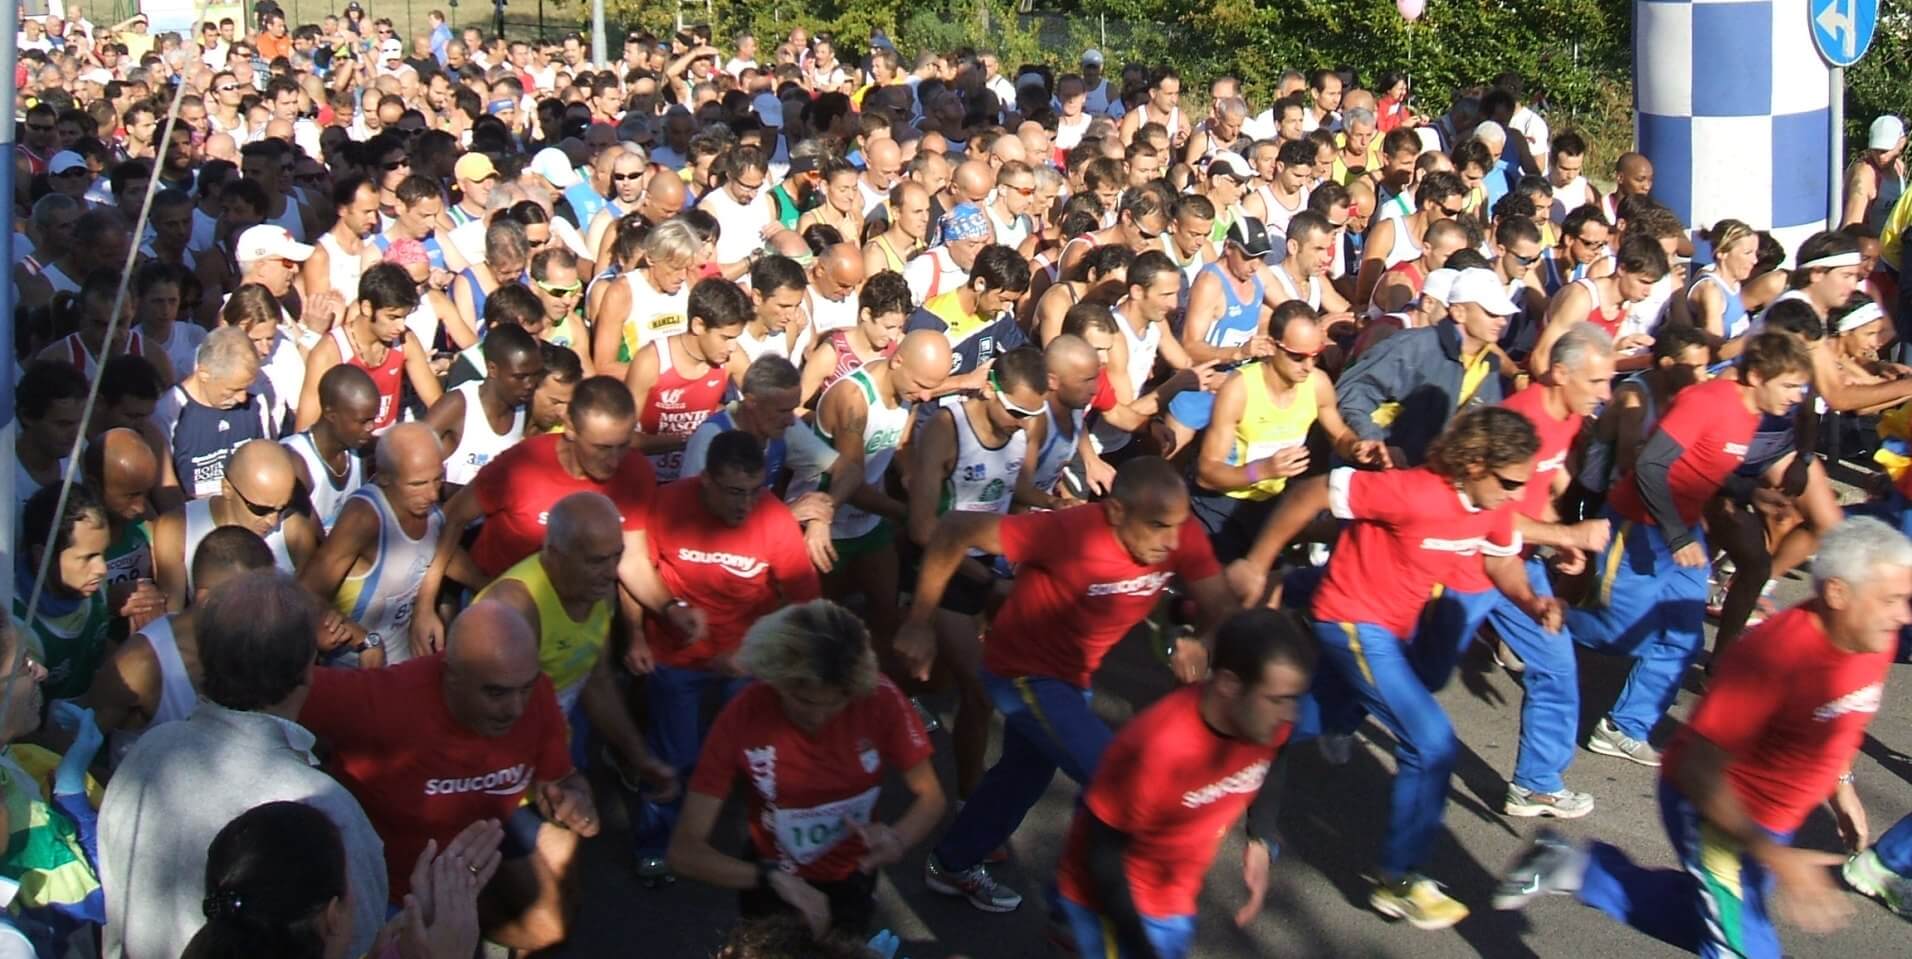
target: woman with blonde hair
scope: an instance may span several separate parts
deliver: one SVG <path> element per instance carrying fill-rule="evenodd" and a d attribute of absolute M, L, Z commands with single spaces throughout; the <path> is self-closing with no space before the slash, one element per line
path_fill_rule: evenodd
<path fill-rule="evenodd" d="M 592 363 L 598 373 L 621 377 L 639 351 L 653 340 L 686 332 L 690 277 L 702 245 L 701 239 L 687 222 L 675 216 L 654 226 L 643 240 L 637 265 L 624 273 L 607 288 L 592 319 Z"/>
<path fill-rule="evenodd" d="M 1687 290 L 1687 305 L 1694 325 L 1707 332 L 1715 347 L 1724 341 L 1739 338 L 1750 326 L 1750 316 L 1742 298 L 1742 285 L 1752 277 L 1758 258 L 1759 240 L 1752 228 L 1740 220 L 1724 219 L 1714 224 L 1707 236 L 1714 253 L 1714 263 L 1699 273 Z"/>
<path fill-rule="evenodd" d="M 941 820 L 946 802 L 930 758 L 932 747 L 911 703 L 879 670 L 865 625 L 854 613 L 828 600 L 817 600 L 779 610 L 752 625 L 737 656 L 741 669 L 758 680 L 726 704 L 709 731 L 669 847 L 668 861 L 677 874 L 738 891 L 745 919 L 794 911 L 819 935 L 830 929 L 860 934 L 873 915 L 877 870 L 897 862 Z M 741 783 L 749 806 L 750 840 L 741 857 L 718 850 L 710 840 L 723 805 Z M 874 820 L 875 806 L 889 770 L 899 770 L 915 800 L 893 825 Z"/>

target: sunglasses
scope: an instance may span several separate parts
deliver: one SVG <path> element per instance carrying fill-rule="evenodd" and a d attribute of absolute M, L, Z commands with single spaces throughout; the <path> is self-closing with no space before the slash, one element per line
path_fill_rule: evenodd
<path fill-rule="evenodd" d="M 407 168 L 411 165 L 409 159 L 400 159 L 398 160 L 381 163 L 381 167 L 387 171 L 394 171 L 401 168 Z"/>
<path fill-rule="evenodd" d="M 1528 480 L 1512 480 L 1496 472 L 1489 472 L 1503 490 L 1509 492 L 1516 492 L 1524 488 L 1527 484 Z"/>
<path fill-rule="evenodd" d="M 86 175 L 89 172 L 83 168 L 70 168 L 50 175 L 55 178 L 72 178 Z"/>
<path fill-rule="evenodd" d="M 612 178 L 614 182 L 625 182 L 641 180 L 645 174 L 641 171 L 632 173 L 613 173 Z"/>
<path fill-rule="evenodd" d="M 1540 260 L 1540 254 L 1524 257 L 1517 254 L 1509 253 L 1508 255 L 1519 265 L 1523 267 L 1532 266 Z"/>
<path fill-rule="evenodd" d="M 227 485 L 236 497 L 247 509 L 253 515 L 260 518 L 282 513 L 290 504 L 268 505 L 255 502 L 248 497 L 234 484 L 228 482 Z"/>
<path fill-rule="evenodd" d="M 1457 217 L 1463 213 L 1465 209 L 1464 203 L 1460 206 L 1450 207 L 1444 206 L 1440 207 L 1441 211 L 1448 217 Z"/>
<path fill-rule="evenodd" d="M 1138 235 L 1145 240 L 1153 240 L 1159 238 L 1164 235 L 1167 231 L 1166 227 L 1160 229 L 1150 230 L 1138 222 L 1134 222 L 1133 225 Z"/>
<path fill-rule="evenodd" d="M 1006 185 L 1004 188 L 1012 191 L 1024 197 L 1033 197 L 1037 192 L 1037 188 L 1033 186 L 1024 187 L 1022 186 Z"/>
<path fill-rule="evenodd" d="M 566 285 L 558 286 L 533 279 L 533 284 L 547 294 L 556 297 L 561 297 L 577 295 L 582 291 L 584 285 L 580 282 L 576 282 Z"/>
<path fill-rule="evenodd" d="M 215 87 L 216 92 L 231 92 L 239 89 L 238 84 L 227 84 Z"/>
<path fill-rule="evenodd" d="M 1020 418 L 1027 418 L 1044 414 L 1049 408 L 1046 400 L 1039 406 L 1033 409 L 1025 409 L 1017 405 L 1010 400 L 1007 393 L 1000 384 L 996 375 L 993 371 L 989 374 L 988 381 L 998 402 L 1006 411 Z"/>
<path fill-rule="evenodd" d="M 1298 351 L 1287 347 L 1283 344 L 1277 343 L 1276 348 L 1289 361 L 1297 363 L 1305 363 L 1315 361 L 1319 351 L 1311 352 Z"/>

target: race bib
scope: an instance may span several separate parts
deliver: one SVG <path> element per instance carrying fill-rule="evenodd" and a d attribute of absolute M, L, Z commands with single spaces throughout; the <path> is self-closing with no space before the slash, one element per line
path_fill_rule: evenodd
<path fill-rule="evenodd" d="M 1269 457 L 1285 449 L 1304 445 L 1305 440 L 1283 440 L 1279 441 L 1254 443 L 1249 444 L 1247 454 L 1247 461 L 1251 462 Z"/>
<path fill-rule="evenodd" d="M 1230 329 L 1224 331 L 1220 341 L 1217 346 L 1222 349 L 1230 349 L 1244 344 L 1250 340 L 1255 331 L 1251 329 Z"/>
<path fill-rule="evenodd" d="M 850 834 L 849 821 L 868 825 L 880 787 L 873 786 L 864 792 L 850 798 L 806 809 L 775 809 L 770 812 L 770 824 L 776 838 L 776 843 L 784 858 L 799 865 L 807 865 L 821 858 Z"/>

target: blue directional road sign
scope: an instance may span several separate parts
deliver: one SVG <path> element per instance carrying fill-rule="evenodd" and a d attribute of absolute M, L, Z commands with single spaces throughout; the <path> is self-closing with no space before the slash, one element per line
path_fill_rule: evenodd
<path fill-rule="evenodd" d="M 1866 52 L 1876 32 L 1879 0 L 1811 0 L 1809 9 L 1810 27 L 1816 47 L 1827 61 L 1835 67 L 1849 67 L 1858 62 Z"/>

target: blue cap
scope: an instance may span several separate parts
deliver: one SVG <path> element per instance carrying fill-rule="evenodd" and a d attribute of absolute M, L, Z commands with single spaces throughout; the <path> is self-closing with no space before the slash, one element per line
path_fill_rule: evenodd
<path fill-rule="evenodd" d="M 941 233 L 945 243 L 977 239 L 988 239 L 992 234 L 992 229 L 984 210 L 975 204 L 965 202 L 958 205 L 944 215 L 940 222 Z"/>

